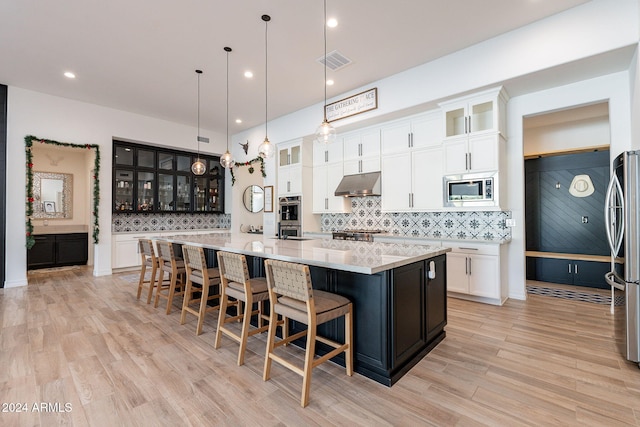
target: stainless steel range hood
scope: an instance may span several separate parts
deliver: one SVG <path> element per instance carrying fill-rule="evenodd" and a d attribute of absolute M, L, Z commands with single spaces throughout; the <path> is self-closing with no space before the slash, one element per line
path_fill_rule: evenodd
<path fill-rule="evenodd" d="M 380 182 L 381 176 L 381 172 L 371 172 L 367 173 L 348 175 L 344 176 L 340 183 L 335 191 L 335 196 L 355 197 L 372 196 L 381 196 L 381 186 Z"/>

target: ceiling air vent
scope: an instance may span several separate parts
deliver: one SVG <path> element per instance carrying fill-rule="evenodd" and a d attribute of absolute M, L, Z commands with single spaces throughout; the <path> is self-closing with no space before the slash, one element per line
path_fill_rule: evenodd
<path fill-rule="evenodd" d="M 326 56 L 326 65 L 330 70 L 335 71 L 343 68 L 352 63 L 352 61 L 336 50 L 329 52 Z M 325 58 L 324 56 L 317 59 L 320 64 L 325 64 Z"/>

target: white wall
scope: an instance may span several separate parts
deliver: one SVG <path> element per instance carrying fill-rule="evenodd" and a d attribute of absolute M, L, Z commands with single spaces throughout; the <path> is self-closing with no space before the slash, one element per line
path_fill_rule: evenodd
<path fill-rule="evenodd" d="M 197 131 L 195 127 L 178 124 L 134 114 L 9 86 L 8 92 L 7 181 L 7 200 L 26 200 L 25 185 L 15 185 L 16 180 L 24 183 L 25 169 L 24 136 L 29 135 L 64 142 L 83 144 L 96 144 L 100 146 L 101 163 L 100 180 L 100 243 L 94 247 L 94 275 L 106 275 L 111 273 L 111 211 L 112 139 L 116 137 L 143 142 L 149 142 L 194 151 L 197 147 L 195 142 Z M 24 203 L 7 203 L 6 255 L 6 287 L 26 285 L 27 281 L 26 273 L 25 224 Z M 224 151 L 225 137 L 220 134 L 201 130 L 201 134 L 210 138 L 211 144 L 201 146 L 201 151 L 218 154 Z"/>
<path fill-rule="evenodd" d="M 592 147 L 600 147 L 608 145 L 610 136 L 609 117 L 596 117 L 598 118 L 585 119 L 539 127 L 529 128 L 525 131 L 524 156 L 530 156 L 545 153 L 550 153 L 562 151 L 569 151 L 573 149 L 582 149 Z"/>

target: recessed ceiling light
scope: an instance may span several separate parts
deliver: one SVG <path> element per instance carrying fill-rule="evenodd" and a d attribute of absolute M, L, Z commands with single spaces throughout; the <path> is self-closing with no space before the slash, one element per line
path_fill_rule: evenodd
<path fill-rule="evenodd" d="M 242 120 L 241 119 L 237 119 L 234 121 L 238 124 L 242 123 Z"/>
<path fill-rule="evenodd" d="M 76 77 L 77 76 L 73 73 L 68 71 L 64 73 L 64 76 L 70 79 L 75 79 Z"/>
<path fill-rule="evenodd" d="M 326 83 L 328 86 L 332 86 L 334 83 L 335 82 L 331 79 L 328 79 L 326 82 Z"/>
<path fill-rule="evenodd" d="M 327 26 L 331 28 L 335 28 L 338 24 L 338 23 L 337 19 L 333 18 L 331 18 L 327 20 Z"/>
<path fill-rule="evenodd" d="M 245 71 L 244 76 L 247 78 L 251 78 L 253 77 L 253 73 L 250 71 Z"/>

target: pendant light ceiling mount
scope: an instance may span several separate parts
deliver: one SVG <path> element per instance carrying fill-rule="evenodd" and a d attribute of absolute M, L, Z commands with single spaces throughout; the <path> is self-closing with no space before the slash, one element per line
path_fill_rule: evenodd
<path fill-rule="evenodd" d="M 264 158 L 268 158 L 272 157 L 275 151 L 273 144 L 269 141 L 267 132 L 268 126 L 268 77 L 268 37 L 267 39 L 268 31 L 268 23 L 272 18 L 267 14 L 261 16 L 261 20 L 265 22 L 265 139 L 258 148 L 258 153 L 260 157 Z"/>
<path fill-rule="evenodd" d="M 324 16 L 323 25 L 324 47 L 324 58 L 323 62 L 324 74 L 323 86 L 324 90 L 323 119 L 323 121 L 316 131 L 316 142 L 327 144 L 334 142 L 336 138 L 336 129 L 328 122 L 326 113 L 327 97 L 327 66 L 326 62 L 327 56 L 327 37 L 326 33 L 327 23 L 327 13 L 326 0 L 324 0 Z"/>
<path fill-rule="evenodd" d="M 226 146 L 227 148 L 225 153 L 220 159 L 221 167 L 229 169 L 234 167 L 235 163 L 231 154 L 229 151 L 229 54 L 233 50 L 229 47 L 224 47 L 224 51 L 226 52 Z"/>
<path fill-rule="evenodd" d="M 198 175 L 199 176 L 205 174 L 206 168 L 204 162 L 201 160 L 199 155 L 200 153 L 199 146 L 200 148 L 200 142 L 206 139 L 202 138 L 199 133 L 200 129 L 200 76 L 203 72 L 202 70 L 196 69 L 195 72 L 197 75 L 197 145 L 198 149 L 197 160 L 191 165 L 191 169 L 194 175 Z"/>

